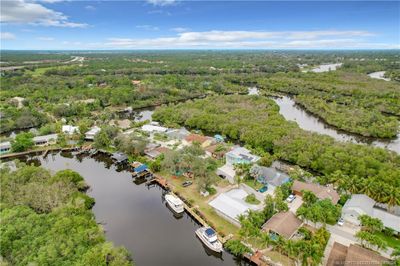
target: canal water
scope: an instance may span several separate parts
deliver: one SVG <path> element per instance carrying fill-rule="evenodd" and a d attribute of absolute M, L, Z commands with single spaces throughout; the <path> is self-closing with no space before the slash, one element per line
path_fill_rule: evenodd
<path fill-rule="evenodd" d="M 164 191 L 158 186 L 149 187 L 144 184 L 136 185 L 132 180 L 131 175 L 127 170 L 117 168 L 107 156 L 98 155 L 94 158 L 68 153 L 53 153 L 44 158 L 40 156 L 28 159 L 28 163 L 34 163 L 54 171 L 65 169 L 71 169 L 81 174 L 90 186 L 88 194 L 96 200 L 93 210 L 97 222 L 103 224 L 106 234 L 107 240 L 111 241 L 117 246 L 124 246 L 131 252 L 135 265 L 149 266 L 154 265 L 172 266 L 181 265 L 205 266 L 222 265 L 248 265 L 224 251 L 221 257 L 208 251 L 195 235 L 195 230 L 201 226 L 186 213 L 180 217 L 175 217 L 172 212 L 166 205 L 163 196 Z"/>
<path fill-rule="evenodd" d="M 372 138 L 368 138 L 360 136 L 354 135 L 341 131 L 330 126 L 317 117 L 309 113 L 301 107 L 297 105 L 292 99 L 286 96 L 279 98 L 272 98 L 279 106 L 280 110 L 280 114 L 284 116 L 286 120 L 295 121 L 302 129 L 323 134 L 328 135 L 334 138 L 339 141 L 350 141 L 354 143 L 372 145 L 384 148 L 400 153 L 400 133 L 396 139 L 390 140 L 379 140 Z"/>

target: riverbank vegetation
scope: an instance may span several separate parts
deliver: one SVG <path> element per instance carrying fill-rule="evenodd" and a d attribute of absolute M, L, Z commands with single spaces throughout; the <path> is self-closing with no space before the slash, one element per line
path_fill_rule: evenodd
<path fill-rule="evenodd" d="M 295 123 L 288 122 L 279 114 L 277 105 L 271 100 L 261 97 L 233 95 L 229 96 L 215 96 L 204 99 L 158 108 L 152 117 L 167 125 L 182 125 L 192 128 L 223 134 L 233 139 L 242 141 L 260 153 L 267 151 L 272 153 L 278 158 L 314 171 L 320 174 L 320 183 L 333 183 L 341 189 L 353 193 L 364 193 L 378 201 L 393 205 L 398 204 L 400 189 L 400 157 L 394 153 L 386 151 L 384 149 L 348 143 L 336 142 L 330 137 L 304 131 L 298 128 Z"/>
<path fill-rule="evenodd" d="M 379 80 L 375 80 L 361 74 L 344 72 L 342 69 L 336 72 L 291 74 L 287 75 L 278 74 L 270 78 L 261 78 L 258 83 L 260 87 L 268 91 L 283 93 L 294 96 L 294 100 L 308 111 L 321 118 L 327 123 L 340 129 L 349 132 L 369 137 L 390 138 L 396 136 L 399 129 L 400 103 L 400 94 L 399 85 L 395 82 L 387 82 Z"/>
<path fill-rule="evenodd" d="M 78 173 L 68 170 L 60 171 L 53 175 L 43 168 L 34 166 L 21 165 L 13 172 L 8 168 L 1 168 L 1 217 L 2 221 L 0 226 L 1 238 L 1 252 L 2 262 L 14 265 L 26 265 L 30 264 L 47 265 L 132 265 L 127 250 L 117 247 L 106 241 L 102 227 L 96 223 L 94 216 L 90 209 L 95 201 L 84 193 L 86 185 L 83 179 Z"/>

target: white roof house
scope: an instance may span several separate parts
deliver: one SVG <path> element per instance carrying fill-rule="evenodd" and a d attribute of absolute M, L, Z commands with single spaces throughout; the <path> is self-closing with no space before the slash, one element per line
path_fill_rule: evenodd
<path fill-rule="evenodd" d="M 262 206 L 249 204 L 245 202 L 245 198 L 249 195 L 247 192 L 242 189 L 233 189 L 227 192 L 222 193 L 213 200 L 209 202 L 209 205 L 213 207 L 219 215 L 231 222 L 239 226 L 240 224 L 238 217 L 241 215 L 246 215 L 249 210 L 259 210 Z"/>
<path fill-rule="evenodd" d="M 148 124 L 141 126 L 142 131 L 149 132 L 149 133 L 154 132 L 165 132 L 169 129 L 161 126 L 160 126 Z"/>
<path fill-rule="evenodd" d="M 63 125 L 62 127 L 62 131 L 63 133 L 71 135 L 75 133 L 79 133 L 79 128 L 76 126 L 67 125 Z"/>
<path fill-rule="evenodd" d="M 95 126 L 90 129 L 90 130 L 85 133 L 85 139 L 88 140 L 94 140 L 95 135 L 101 131 L 101 129 L 99 127 Z"/>
<path fill-rule="evenodd" d="M 4 142 L 1 142 L 0 145 L 0 154 L 6 153 L 7 152 L 11 150 L 11 143 L 8 141 Z"/>
<path fill-rule="evenodd" d="M 362 194 L 354 194 L 345 204 L 342 209 L 342 215 L 345 220 L 351 223 L 356 224 L 360 224 L 358 217 L 365 214 L 374 218 L 380 219 L 385 227 L 389 227 L 393 229 L 398 232 L 400 232 L 400 206 L 394 206 L 389 212 L 386 204 L 377 203 L 377 202 L 366 195 Z"/>
<path fill-rule="evenodd" d="M 259 156 L 254 155 L 247 149 L 243 147 L 238 146 L 233 149 L 227 153 L 226 154 L 226 163 L 231 165 L 239 163 L 253 163 L 257 162 L 260 158 Z"/>

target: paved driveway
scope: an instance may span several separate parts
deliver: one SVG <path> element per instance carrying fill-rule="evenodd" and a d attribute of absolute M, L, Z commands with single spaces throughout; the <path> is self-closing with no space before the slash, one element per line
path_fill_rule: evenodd
<path fill-rule="evenodd" d="M 300 196 L 296 196 L 296 198 L 292 201 L 294 202 L 288 203 L 289 210 L 293 212 L 294 213 L 296 213 L 297 209 L 303 204 L 303 201 L 301 197 Z"/>

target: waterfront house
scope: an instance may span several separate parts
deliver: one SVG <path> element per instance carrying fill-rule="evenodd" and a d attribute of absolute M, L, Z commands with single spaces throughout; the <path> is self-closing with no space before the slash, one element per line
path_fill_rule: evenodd
<path fill-rule="evenodd" d="M 293 212 L 289 211 L 285 212 L 280 212 L 272 216 L 262 227 L 263 230 L 270 233 L 272 235 L 278 235 L 288 239 L 292 238 L 299 228 L 302 226 L 303 222 L 298 218 L 296 216 Z"/>
<path fill-rule="evenodd" d="M 191 145 L 196 142 L 200 144 L 201 147 L 205 148 L 209 146 L 213 143 L 213 138 L 197 134 L 188 134 L 183 140 L 183 144 L 186 145 Z"/>
<path fill-rule="evenodd" d="M 128 156 L 121 152 L 116 152 L 114 153 L 113 153 L 111 158 L 117 163 L 124 163 L 128 161 Z"/>
<path fill-rule="evenodd" d="M 226 161 L 225 165 L 217 169 L 217 175 L 227 179 L 232 185 L 235 181 L 235 174 L 234 165 L 242 163 L 249 164 L 257 162 L 260 158 L 261 157 L 251 154 L 251 152 L 245 148 L 237 146 L 233 149 L 225 154 Z"/>
<path fill-rule="evenodd" d="M 243 163 L 247 164 L 251 164 L 256 162 L 261 158 L 258 156 L 254 155 L 247 149 L 243 147 L 237 146 L 226 154 L 226 163 L 231 165 Z"/>
<path fill-rule="evenodd" d="M 360 225 L 360 221 L 357 218 L 361 215 L 367 215 L 377 219 L 381 220 L 384 226 L 390 228 L 394 230 L 398 233 L 400 233 L 400 206 L 393 206 L 390 210 L 386 204 L 378 203 L 366 195 L 362 194 L 353 194 L 349 200 L 345 204 L 342 209 L 342 218 L 346 221 L 352 224 Z"/>
<path fill-rule="evenodd" d="M 220 194 L 216 198 L 209 202 L 209 205 L 212 206 L 217 213 L 219 215 L 230 222 L 240 227 L 240 223 L 238 217 L 241 215 L 246 215 L 249 210 L 260 210 L 262 205 L 254 205 L 250 204 L 245 201 L 246 198 L 249 194 L 242 189 L 232 189 L 232 190 Z"/>
<path fill-rule="evenodd" d="M 257 176 L 253 177 L 259 182 L 263 184 L 268 184 L 268 188 L 274 189 L 277 187 L 282 185 L 288 182 L 290 182 L 290 177 L 286 174 L 285 173 L 280 171 L 273 167 L 266 167 L 255 165 L 254 164 L 250 171 L 251 173 L 253 169 L 257 169 Z"/>
<path fill-rule="evenodd" d="M 386 263 L 390 264 L 388 259 L 381 256 L 378 252 L 367 249 L 360 246 L 352 244 L 348 247 L 336 242 L 334 243 L 327 261 L 327 266 L 344 265 L 360 265 L 364 264 L 375 265 L 383 265 Z"/>
<path fill-rule="evenodd" d="M 57 134 L 48 134 L 50 135 L 37 136 L 33 138 L 33 141 L 35 145 L 39 146 L 43 146 L 52 145 L 56 144 L 56 143 L 58 136 Z"/>
<path fill-rule="evenodd" d="M 74 133 L 79 133 L 79 128 L 77 126 L 67 125 L 63 125 L 62 127 L 62 131 L 64 134 L 71 135 L 76 134 Z"/>
<path fill-rule="evenodd" d="M 4 142 L 1 142 L 0 145 L 0 154 L 4 154 L 9 152 L 10 150 L 11 152 L 11 143 L 8 141 Z"/>
<path fill-rule="evenodd" d="M 85 133 L 85 140 L 91 140 L 93 141 L 96 134 L 100 132 L 102 130 L 99 127 L 95 126 L 90 129 L 90 130 Z"/>
<path fill-rule="evenodd" d="M 301 182 L 302 181 L 295 180 L 293 184 L 292 189 L 293 193 L 297 195 L 302 196 L 302 191 L 310 191 L 315 194 L 318 198 L 322 200 L 325 199 L 329 199 L 331 200 L 333 204 L 337 204 L 340 198 L 339 194 L 331 187 L 323 186 L 317 184 Z"/>

